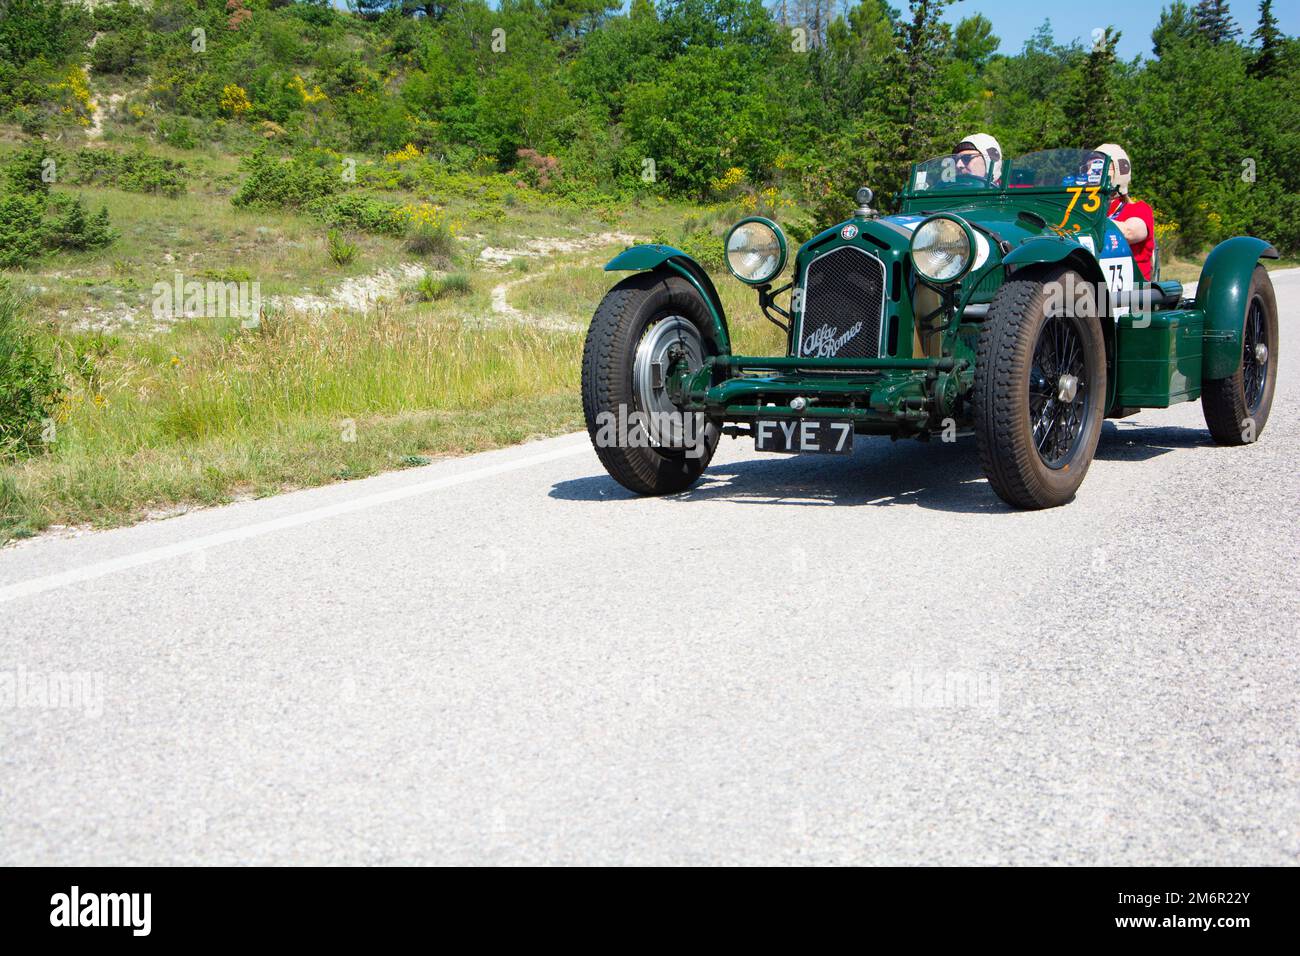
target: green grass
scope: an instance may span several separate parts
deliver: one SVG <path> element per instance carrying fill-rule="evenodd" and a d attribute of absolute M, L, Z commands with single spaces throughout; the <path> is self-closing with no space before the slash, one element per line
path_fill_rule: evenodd
<path fill-rule="evenodd" d="M 454 297 L 467 296 L 473 292 L 473 284 L 468 276 L 460 272 L 448 275 L 440 276 L 429 274 L 421 277 L 410 290 L 411 297 L 420 302 L 432 302 Z"/>
<path fill-rule="evenodd" d="M 503 268 L 485 267 L 476 258 L 483 247 L 518 248 L 533 238 L 573 239 L 606 232 L 673 235 L 682 220 L 711 221 L 719 212 L 657 201 L 588 211 L 518 196 L 487 217 L 473 192 L 395 191 L 385 197 L 399 203 L 437 202 L 461 228 L 452 246 L 441 245 L 429 254 L 454 262 L 455 273 L 426 276 L 412 292 L 364 316 L 340 311 L 287 313 L 273 306 L 258 328 L 243 328 L 238 318 L 183 320 L 158 333 L 149 320 L 154 284 L 184 278 L 258 281 L 264 302 L 274 296 L 327 295 L 346 280 L 372 276 L 414 259 L 403 239 L 350 232 L 331 246 L 326 226 L 298 213 L 235 209 L 228 200 L 237 183 L 238 158 L 207 147 L 188 151 L 154 144 L 109 121 L 103 148 L 132 149 L 143 142 L 151 152 L 187 163 L 187 193 L 175 198 L 127 193 L 111 187 L 54 187 L 81 195 L 91 211 L 105 205 L 121 238 L 104 250 L 42 258 L 9 274 L 15 288 L 28 293 L 27 316 L 55 340 L 69 386 L 56 411 L 56 440 L 31 458 L 0 464 L 0 543 L 56 525 L 115 526 L 180 506 L 212 504 L 353 478 L 582 428 L 579 389 L 582 332 L 548 330 L 512 322 L 493 324 L 492 291 L 500 283 L 524 280 L 506 292 L 510 304 L 523 312 L 584 326 L 604 292 L 618 279 L 600 268 L 619 246 L 540 258 L 522 258 Z M 753 316 L 753 293 L 719 277 L 737 341 L 747 348 L 781 347 L 776 331 Z M 134 308 L 142 321 L 108 334 L 75 331 L 78 322 L 119 313 Z M 18 141 L 0 128 L 0 153 Z M 341 255 L 342 241 L 357 248 Z"/>
<path fill-rule="evenodd" d="M 97 359 L 95 376 L 79 377 L 57 413 L 57 438 L 47 452 L 0 470 L 0 539 L 34 532 L 53 523 L 113 526 L 179 502 L 217 503 L 241 494 L 262 494 L 401 467 L 419 458 L 471 452 L 581 427 L 577 374 L 582 336 L 515 325 L 469 328 L 458 323 L 430 324 L 408 310 L 382 309 L 370 316 L 277 317 L 254 330 L 201 328 L 197 322 L 158 338 L 126 337 Z"/>

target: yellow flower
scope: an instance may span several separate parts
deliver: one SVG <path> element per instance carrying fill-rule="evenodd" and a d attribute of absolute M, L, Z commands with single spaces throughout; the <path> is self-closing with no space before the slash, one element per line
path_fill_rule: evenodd
<path fill-rule="evenodd" d="M 328 99 L 328 95 L 321 90 L 320 86 L 316 85 L 309 91 L 306 86 L 305 82 L 300 76 L 295 74 L 288 84 L 291 89 L 298 93 L 304 105 L 311 105 Z"/>
<path fill-rule="evenodd" d="M 240 86 L 233 84 L 228 84 L 223 89 L 220 101 L 221 110 L 231 116 L 238 116 L 251 110 L 252 105 L 245 90 Z"/>
<path fill-rule="evenodd" d="M 74 116 L 77 122 L 84 126 L 90 126 L 90 118 L 94 113 L 96 105 L 92 99 L 84 68 L 74 66 L 67 71 L 62 82 L 53 85 L 52 89 L 57 92 L 67 92 L 73 101 L 73 105 L 62 107 L 62 114 Z"/>
<path fill-rule="evenodd" d="M 397 218 L 415 227 L 446 228 L 451 235 L 457 235 L 463 224 L 458 220 L 449 220 L 445 218 L 443 207 L 426 202 L 421 202 L 414 204 L 408 204 L 400 208 L 396 214 Z"/>
<path fill-rule="evenodd" d="M 744 182 L 745 178 L 745 171 L 739 167 L 730 167 L 722 177 L 711 179 L 710 186 L 713 191 L 719 193 L 724 193 Z"/>
<path fill-rule="evenodd" d="M 173 355 L 171 358 L 171 364 L 173 367 L 178 366 L 182 363 L 178 356 Z"/>
<path fill-rule="evenodd" d="M 386 154 L 385 158 L 388 162 L 395 163 L 401 163 L 419 158 L 422 156 L 421 150 L 413 144 L 408 142 L 401 150 Z"/>

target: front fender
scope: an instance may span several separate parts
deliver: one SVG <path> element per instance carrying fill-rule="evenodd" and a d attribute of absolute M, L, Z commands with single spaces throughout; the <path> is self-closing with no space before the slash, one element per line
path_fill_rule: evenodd
<path fill-rule="evenodd" d="M 1242 236 L 1226 240 L 1215 247 L 1206 259 L 1200 275 L 1195 303 L 1205 314 L 1202 375 L 1204 380 L 1229 378 L 1236 372 L 1242 361 L 1242 336 L 1247 303 L 1246 299 L 1256 264 L 1262 258 L 1277 259 L 1279 255 L 1276 249 L 1266 241 L 1253 237 Z"/>
<path fill-rule="evenodd" d="M 1027 240 L 1005 256 L 1002 261 L 1004 266 L 1017 268 L 1029 265 L 1050 265 L 1070 261 L 1087 280 L 1104 282 L 1104 276 L 1094 256 L 1076 242 L 1053 236 L 1041 236 Z"/>
<path fill-rule="evenodd" d="M 713 339 L 722 354 L 727 355 L 731 353 L 729 335 L 725 314 L 718 292 L 704 268 L 688 254 L 674 247 L 656 244 L 633 246 L 618 254 L 605 265 L 605 271 L 637 271 L 664 272 L 681 276 L 693 285 L 705 301 L 713 320 Z"/>

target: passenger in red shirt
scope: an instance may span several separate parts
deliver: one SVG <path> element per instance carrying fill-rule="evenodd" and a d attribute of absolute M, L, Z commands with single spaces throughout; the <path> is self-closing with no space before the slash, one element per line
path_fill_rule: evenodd
<path fill-rule="evenodd" d="M 1153 209 L 1149 204 L 1129 198 L 1129 186 L 1131 179 L 1131 163 L 1127 154 L 1122 148 L 1114 144 L 1103 144 L 1095 150 L 1106 155 L 1111 159 L 1111 183 L 1119 188 L 1119 194 L 1112 198 L 1107 215 L 1115 222 L 1129 244 L 1134 258 L 1145 279 L 1151 282 L 1155 244 Z"/>

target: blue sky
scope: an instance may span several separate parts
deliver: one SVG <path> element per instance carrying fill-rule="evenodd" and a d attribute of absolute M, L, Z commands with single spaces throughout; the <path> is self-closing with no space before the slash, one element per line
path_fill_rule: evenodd
<path fill-rule="evenodd" d="M 1040 0 L 961 0 L 949 8 L 946 19 L 954 22 L 979 12 L 992 22 L 995 34 L 1002 40 L 999 53 L 1016 54 L 1045 18 L 1050 20 L 1056 40 L 1063 44 L 1074 38 L 1089 44 L 1093 28 L 1111 25 L 1123 32 L 1117 52 L 1125 60 L 1138 55 L 1151 56 L 1150 33 L 1159 20 L 1160 9 L 1169 5 L 1169 0 L 1107 0 L 1069 5 L 1044 3 Z M 1273 9 L 1283 33 L 1294 36 L 1300 32 L 1300 3 L 1295 0 L 1274 0 Z M 1229 3 L 1229 9 L 1246 39 L 1258 23 L 1258 0 L 1237 0 Z M 895 7 L 904 7 L 907 0 L 890 0 Z M 1183 0 L 1194 7 L 1197 0 Z"/>
<path fill-rule="evenodd" d="M 959 0 L 950 6 L 946 18 L 953 23 L 979 12 L 992 22 L 995 35 L 1002 40 L 998 53 L 1015 54 L 1045 19 L 1051 22 L 1057 42 L 1067 43 L 1074 38 L 1090 45 L 1093 28 L 1113 26 L 1122 32 L 1117 53 L 1126 60 L 1138 55 L 1151 56 L 1150 33 L 1159 20 L 1160 10 L 1169 5 L 1170 0 L 1096 0 L 1071 6 L 1052 5 L 1039 0 Z M 1274 0 L 1273 8 L 1281 30 L 1292 37 L 1300 33 L 1300 0 Z M 1257 26 L 1258 0 L 1236 0 L 1228 5 L 1245 39 Z M 888 0 L 892 6 L 905 10 L 908 0 Z M 835 0 L 836 10 L 853 3 L 857 0 Z M 334 6 L 344 9 L 347 0 L 331 0 Z M 1195 6 L 1197 0 L 1183 0 L 1190 6 Z"/>

